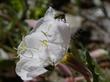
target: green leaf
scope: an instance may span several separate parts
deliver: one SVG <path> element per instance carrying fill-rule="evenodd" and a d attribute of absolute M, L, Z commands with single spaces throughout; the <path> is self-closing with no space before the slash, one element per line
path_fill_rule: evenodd
<path fill-rule="evenodd" d="M 91 57 L 88 51 L 87 52 L 87 48 L 85 51 L 86 55 L 86 59 L 88 67 L 92 74 L 93 78 L 93 82 L 99 82 L 99 74 L 100 73 L 96 72 L 96 69 L 95 71 L 96 67 L 95 63 Z"/>

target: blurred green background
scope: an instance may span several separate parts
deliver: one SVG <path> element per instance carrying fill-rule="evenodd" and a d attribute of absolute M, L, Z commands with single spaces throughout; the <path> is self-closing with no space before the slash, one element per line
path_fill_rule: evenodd
<path fill-rule="evenodd" d="M 15 51 L 14 47 L 15 49 L 18 45 L 22 37 L 23 36 L 29 32 L 29 28 L 28 27 L 24 21 L 26 19 L 36 19 L 36 20 L 42 17 L 44 14 L 47 8 L 48 2 L 48 0 L 3 0 L 3 1 L 1 0 L 0 3 L 0 48 L 3 48 L 5 51 L 15 53 L 16 49 Z"/>

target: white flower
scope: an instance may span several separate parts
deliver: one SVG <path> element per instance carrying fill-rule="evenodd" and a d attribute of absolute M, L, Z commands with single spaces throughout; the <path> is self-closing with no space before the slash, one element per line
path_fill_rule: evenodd
<path fill-rule="evenodd" d="M 52 17 L 48 17 L 48 13 L 44 18 L 44 20 L 40 26 L 36 29 L 35 30 L 35 31 L 28 35 L 24 37 L 24 38 L 21 43 L 18 47 L 18 53 L 20 57 L 20 59 L 17 63 L 16 68 L 16 73 L 24 80 L 30 80 L 39 75 L 43 74 L 44 73 L 48 71 L 44 68 L 47 66 L 51 64 L 55 64 L 56 65 L 64 55 L 65 51 L 67 50 L 70 39 L 70 29 L 67 23 L 62 22 L 64 21 L 59 20 L 59 21 L 54 19 L 53 15 L 50 16 Z M 51 11 L 54 12 L 56 11 Z M 50 11 L 49 14 L 51 13 Z"/>

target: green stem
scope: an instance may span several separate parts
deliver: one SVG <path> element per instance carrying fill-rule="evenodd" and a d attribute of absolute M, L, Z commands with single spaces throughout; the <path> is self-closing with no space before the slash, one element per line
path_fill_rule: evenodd
<path fill-rule="evenodd" d="M 89 69 L 90 69 L 91 72 L 93 76 L 93 82 L 99 82 L 99 75 L 96 73 L 95 68 L 96 67 L 93 60 L 92 59 L 88 51 L 86 49 L 86 60 L 88 64 L 87 64 Z"/>

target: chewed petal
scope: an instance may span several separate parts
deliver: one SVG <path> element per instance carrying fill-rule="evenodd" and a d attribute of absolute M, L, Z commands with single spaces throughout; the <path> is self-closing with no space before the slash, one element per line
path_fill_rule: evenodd
<path fill-rule="evenodd" d="M 27 73 L 29 72 L 24 69 L 23 68 L 24 64 L 28 61 L 23 60 L 22 63 L 20 60 L 16 65 L 16 73 L 24 80 L 31 80 L 33 78 L 27 78 Z"/>
<path fill-rule="evenodd" d="M 42 74 L 46 73 L 48 71 L 46 69 L 42 67 L 40 67 L 36 68 L 35 70 L 33 70 L 26 75 L 29 77 L 33 77 L 33 78 Z"/>
<path fill-rule="evenodd" d="M 46 69 L 42 67 L 39 67 L 35 69 L 30 72 L 24 69 L 21 69 L 21 71 L 19 73 L 16 69 L 16 73 L 20 76 L 22 80 L 31 80 L 36 77 L 47 72 L 47 70 Z M 33 68 L 32 66 L 31 68 Z"/>
<path fill-rule="evenodd" d="M 22 80 L 32 80 L 34 78 L 30 77 L 27 77 L 28 71 L 22 69 L 19 73 L 16 69 L 16 73 L 20 76 Z"/>
<path fill-rule="evenodd" d="M 32 59 L 31 61 L 30 59 L 25 59 L 24 58 L 19 61 L 16 66 L 16 72 L 23 80 L 32 80 L 33 78 L 36 77 L 48 71 L 42 66 L 42 64 L 40 65 L 40 63 L 37 62 L 37 60 L 34 60 Z M 36 62 L 37 62 L 37 63 Z M 38 63 L 38 64 L 37 63 Z"/>

